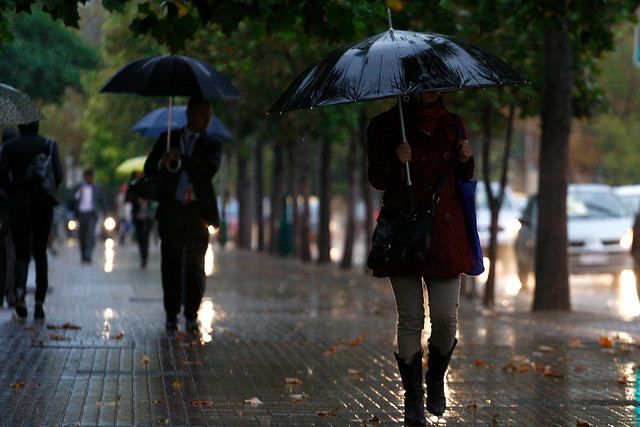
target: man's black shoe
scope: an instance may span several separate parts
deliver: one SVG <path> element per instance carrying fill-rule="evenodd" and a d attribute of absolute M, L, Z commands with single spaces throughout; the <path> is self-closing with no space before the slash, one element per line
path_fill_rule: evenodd
<path fill-rule="evenodd" d="M 16 313 L 19 317 L 24 318 L 26 318 L 28 313 L 27 310 L 26 306 L 24 301 L 17 301 L 15 307 Z"/>
<path fill-rule="evenodd" d="M 185 328 L 188 333 L 196 334 L 199 330 L 199 323 L 197 319 L 191 320 L 189 319 L 185 319 Z"/>
<path fill-rule="evenodd" d="M 167 318 L 166 322 L 165 323 L 165 327 L 167 331 L 176 331 L 177 333 L 178 327 L 177 319 L 175 317 L 173 318 Z"/>
<path fill-rule="evenodd" d="M 43 319 L 45 318 L 45 314 L 44 307 L 42 303 L 37 303 L 35 306 L 34 314 L 34 318 L 37 319 Z"/>

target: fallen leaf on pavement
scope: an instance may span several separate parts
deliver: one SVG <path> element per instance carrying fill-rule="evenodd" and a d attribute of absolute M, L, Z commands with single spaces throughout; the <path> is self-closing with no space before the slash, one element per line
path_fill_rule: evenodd
<path fill-rule="evenodd" d="M 23 388 L 25 386 L 25 382 L 18 382 L 20 383 L 10 384 L 11 388 Z"/>
<path fill-rule="evenodd" d="M 366 425 L 375 424 L 379 424 L 380 422 L 380 418 L 374 415 L 373 417 L 369 419 L 363 420 L 363 425 L 368 426 Z"/>
<path fill-rule="evenodd" d="M 289 385 L 298 385 L 302 384 L 302 382 L 301 380 L 297 378 L 285 377 L 285 383 Z"/>
<path fill-rule="evenodd" d="M 35 327 L 31 326 L 32 327 L 25 327 L 25 331 L 29 331 L 33 333 L 34 335 L 36 332 L 36 331 Z"/>
<path fill-rule="evenodd" d="M 70 341 L 71 339 L 71 338 L 53 333 L 50 333 L 50 339 L 60 341 Z"/>
<path fill-rule="evenodd" d="M 175 381 L 173 384 L 174 387 L 178 388 L 182 386 L 182 383 L 178 381 Z"/>
<path fill-rule="evenodd" d="M 124 336 L 124 331 L 121 331 L 121 333 L 115 336 L 111 336 L 110 339 L 119 340 L 121 340 Z"/>
<path fill-rule="evenodd" d="M 579 339 L 576 339 L 572 340 L 570 344 L 575 347 L 579 345 L 580 345 L 581 341 Z"/>
<path fill-rule="evenodd" d="M 628 380 L 628 377 L 627 376 L 623 376 L 621 377 L 616 381 L 620 384 L 626 384 Z"/>
<path fill-rule="evenodd" d="M 357 370 L 350 368 L 348 370 L 348 375 L 352 377 L 356 377 L 361 376 L 365 373 L 362 371 Z"/>
<path fill-rule="evenodd" d="M 337 412 L 339 411 L 339 408 L 334 408 L 333 410 L 327 411 L 319 411 L 315 414 L 318 416 L 332 416 Z"/>
<path fill-rule="evenodd" d="M 614 345 L 612 341 L 608 338 L 604 336 L 600 336 L 600 345 L 604 347 L 610 347 Z"/>
<path fill-rule="evenodd" d="M 187 361 L 185 360 L 181 362 L 183 363 L 181 364 L 186 365 L 190 365 L 194 364 L 197 365 L 201 365 L 202 363 L 202 362 L 197 360 L 195 361 Z"/>
<path fill-rule="evenodd" d="M 552 371 L 550 366 L 546 366 L 544 372 L 544 376 L 556 378 L 563 378 L 564 376 L 560 374 L 556 373 Z"/>
<path fill-rule="evenodd" d="M 99 406 L 113 406 L 117 405 L 117 404 L 121 398 L 121 394 L 119 394 L 113 402 L 108 402 L 100 401 L 96 403 L 98 407 Z"/>
<path fill-rule="evenodd" d="M 557 352 L 551 347 L 542 345 L 537 348 L 538 353 L 539 352 L 544 353 L 553 353 Z"/>
<path fill-rule="evenodd" d="M 145 355 L 144 354 L 141 360 L 141 363 L 144 365 L 148 365 L 151 361 L 149 357 Z"/>
<path fill-rule="evenodd" d="M 253 398 L 246 400 L 244 400 L 244 403 L 254 405 L 262 405 L 263 403 L 261 400 L 256 397 L 253 397 Z"/>
<path fill-rule="evenodd" d="M 192 406 L 211 406 L 215 405 L 214 401 L 202 401 L 199 400 L 195 401 L 190 401 L 189 405 Z"/>
<path fill-rule="evenodd" d="M 366 334 L 360 334 L 362 335 L 358 335 L 358 337 L 348 344 L 351 346 L 356 346 L 360 344 L 366 336 Z"/>
<path fill-rule="evenodd" d="M 291 399 L 295 402 L 293 403 L 298 403 L 302 401 L 303 398 L 307 398 L 309 396 L 304 393 L 300 394 L 295 394 L 291 395 Z"/>
<path fill-rule="evenodd" d="M 583 427 L 590 427 L 591 424 L 585 421 L 576 420 L 576 426 Z"/>
<path fill-rule="evenodd" d="M 162 424 L 167 424 L 169 423 L 169 419 L 159 419 L 155 421 L 157 422 L 155 423 Z"/>
<path fill-rule="evenodd" d="M 471 408 L 475 409 L 480 408 L 480 405 L 476 402 L 475 401 L 469 405 L 465 406 L 468 408 Z"/>
<path fill-rule="evenodd" d="M 166 399 L 164 400 L 153 400 L 152 403 L 155 404 L 165 404 L 167 403 Z"/>
<path fill-rule="evenodd" d="M 578 371 L 586 370 L 584 369 L 586 368 L 582 365 L 578 365 L 574 366 L 574 369 Z"/>
<path fill-rule="evenodd" d="M 475 366 L 480 367 L 481 367 L 485 364 L 484 363 L 482 360 L 478 359 L 475 362 Z"/>

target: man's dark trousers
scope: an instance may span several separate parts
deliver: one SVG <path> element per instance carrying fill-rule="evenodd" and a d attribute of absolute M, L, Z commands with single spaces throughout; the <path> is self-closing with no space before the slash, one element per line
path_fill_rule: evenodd
<path fill-rule="evenodd" d="M 92 258 L 92 254 L 96 238 L 96 225 L 98 217 L 96 211 L 91 211 L 87 212 L 78 213 L 78 218 L 79 226 L 78 230 L 80 245 L 81 257 L 83 262 L 90 262 Z"/>
<path fill-rule="evenodd" d="M 36 287 L 35 302 L 44 302 L 48 286 L 48 277 L 47 273 L 48 265 L 46 252 L 48 239 L 52 224 L 53 216 L 53 209 L 51 205 L 41 200 L 36 196 L 25 195 L 24 197 L 14 196 L 11 202 L 10 210 L 11 216 L 11 229 L 16 255 L 14 274 L 14 283 L 17 300 L 23 301 L 26 294 L 26 286 L 29 262 L 32 254 L 35 262 L 36 276 Z"/>
<path fill-rule="evenodd" d="M 201 300 L 204 294 L 205 286 L 204 259 L 209 240 L 208 227 L 202 218 L 195 202 L 184 204 L 176 201 L 165 205 L 159 215 L 159 230 L 161 241 L 161 264 L 162 282 L 164 294 L 164 307 L 168 319 L 174 319 L 180 312 L 181 304 L 184 300 L 184 315 L 187 320 L 195 321 Z M 185 293 L 184 298 L 182 294 L 183 284 Z"/>

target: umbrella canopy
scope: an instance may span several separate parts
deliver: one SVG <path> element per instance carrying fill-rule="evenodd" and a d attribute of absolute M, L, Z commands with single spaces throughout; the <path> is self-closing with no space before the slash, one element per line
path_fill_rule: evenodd
<path fill-rule="evenodd" d="M 177 96 L 200 97 L 205 99 L 214 98 L 239 98 L 240 94 L 228 79 L 207 63 L 186 56 L 166 54 L 166 55 L 142 58 L 132 62 L 122 68 L 101 88 L 100 92 L 110 92 L 136 94 L 146 96 Z"/>
<path fill-rule="evenodd" d="M 169 112 L 168 107 L 162 107 L 151 112 L 144 117 L 133 126 L 131 130 L 135 131 L 146 137 L 157 137 L 163 132 L 167 131 Z M 228 128 L 216 117 L 212 115 L 212 120 L 207 133 L 217 140 L 224 141 L 232 141 L 234 138 Z M 172 130 L 180 128 L 186 125 L 186 106 L 172 106 L 172 112 L 171 123 L 170 127 Z"/>
<path fill-rule="evenodd" d="M 116 175 L 127 178 L 129 178 L 133 172 L 143 172 L 144 166 L 147 156 L 143 155 L 141 156 L 137 156 L 126 160 L 116 167 L 115 171 Z"/>
<path fill-rule="evenodd" d="M 390 29 L 375 36 L 341 47 L 329 53 L 298 76 L 268 112 L 280 112 L 391 97 L 408 93 L 435 90 L 446 92 L 466 89 L 496 86 L 526 84 L 527 80 L 490 52 L 470 42 L 446 35 L 428 34 Z"/>
<path fill-rule="evenodd" d="M 9 85 L 4 84 L 0 84 L 0 125 L 15 125 L 28 123 L 41 120 L 45 118 L 41 111 L 35 103 L 29 96 Z"/>

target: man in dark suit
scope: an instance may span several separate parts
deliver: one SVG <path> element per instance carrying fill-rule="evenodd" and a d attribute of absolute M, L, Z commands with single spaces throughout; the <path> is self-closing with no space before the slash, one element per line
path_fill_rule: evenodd
<path fill-rule="evenodd" d="M 48 273 L 47 244 L 53 220 L 53 211 L 56 201 L 46 195 L 41 185 L 27 180 L 27 169 L 41 152 L 51 156 L 53 176 L 57 188 L 63 180 L 63 172 L 56 141 L 38 135 L 39 123 L 33 122 L 19 126 L 19 136 L 13 138 L 4 144 L 0 156 L 0 170 L 1 184 L 9 196 L 10 227 L 16 254 L 14 269 L 15 310 L 19 317 L 23 318 L 27 316 L 25 300 L 27 290 L 26 285 L 30 260 L 33 255 L 35 263 L 36 285 L 34 318 L 39 319 L 45 318 L 44 303 L 48 287 Z"/>
<path fill-rule="evenodd" d="M 177 317 L 184 301 L 185 326 L 188 332 L 195 333 L 199 329 L 197 314 L 205 289 L 204 259 L 209 239 L 208 226 L 220 227 L 216 197 L 211 180 L 219 168 L 221 159 L 221 143 L 211 138 L 207 133 L 213 111 L 210 102 L 202 99 L 192 98 L 187 105 L 187 125 L 179 130 L 171 131 L 168 145 L 166 132 L 160 135 L 146 161 L 144 171 L 147 176 L 159 175 L 161 192 L 157 213 L 161 243 L 161 269 L 167 332 L 177 332 Z"/>
<path fill-rule="evenodd" d="M 87 169 L 84 173 L 84 181 L 75 187 L 72 194 L 74 195 L 74 215 L 78 222 L 78 230 L 82 263 L 91 263 L 93 250 L 96 238 L 96 226 L 100 214 L 107 216 L 107 204 L 105 195 L 102 187 L 94 182 L 94 175 L 93 170 Z"/>

